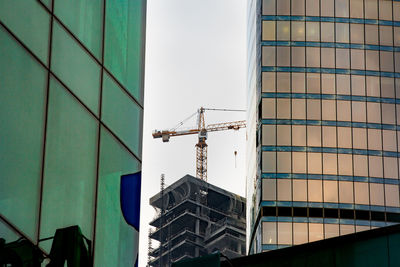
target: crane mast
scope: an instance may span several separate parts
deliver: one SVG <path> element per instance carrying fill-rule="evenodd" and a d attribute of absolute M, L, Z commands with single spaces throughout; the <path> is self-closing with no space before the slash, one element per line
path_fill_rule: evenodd
<path fill-rule="evenodd" d="M 158 131 L 160 130 L 155 130 L 152 134 L 153 138 L 162 138 L 162 142 L 169 142 L 170 137 L 175 136 L 181 136 L 185 135 L 198 134 L 198 141 L 196 145 L 196 177 L 202 180 L 207 181 L 207 149 L 208 145 L 206 143 L 208 132 L 220 131 L 229 130 L 238 130 L 247 126 L 245 121 L 239 121 L 219 123 L 215 124 L 205 125 L 205 120 L 204 116 L 205 110 L 212 110 L 235 111 L 244 111 L 242 110 L 237 110 L 215 109 L 208 109 L 201 107 L 197 112 L 197 128 L 195 128 L 177 131 L 176 129 L 166 130 Z M 183 123 L 178 124 L 182 125 Z"/>

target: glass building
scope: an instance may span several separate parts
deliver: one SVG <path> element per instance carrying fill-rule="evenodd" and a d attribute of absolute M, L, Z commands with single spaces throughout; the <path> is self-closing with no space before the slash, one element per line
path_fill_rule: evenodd
<path fill-rule="evenodd" d="M 120 209 L 120 175 L 138 172 L 141 168 L 145 24 L 146 0 L 140 0 L 40 0 L 0 0 L 0 235 L 8 242 L 23 237 L 40 246 L 44 251 L 49 252 L 51 241 L 38 242 L 44 238 L 54 236 L 56 229 L 78 224 L 84 235 L 93 242 L 94 266 L 132 266 L 136 261 L 133 251 L 137 245 L 138 233 L 125 222 Z"/>
<path fill-rule="evenodd" d="M 250 253 L 261 252 L 365 230 L 400 222 L 399 186 L 400 118 L 400 24 L 400 1 L 378 0 L 250 0 L 248 6 L 248 120 L 248 175 L 247 179 L 248 227 L 248 248 Z"/>

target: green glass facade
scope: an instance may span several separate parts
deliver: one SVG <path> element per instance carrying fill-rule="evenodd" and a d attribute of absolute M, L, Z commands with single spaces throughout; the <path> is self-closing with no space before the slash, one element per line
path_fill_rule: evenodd
<path fill-rule="evenodd" d="M 84 235 L 93 242 L 94 266 L 132 266 L 136 261 L 133 251 L 137 245 L 138 233 L 126 223 L 120 210 L 120 176 L 141 170 L 144 71 L 144 53 L 146 0 L 76 0 L 72 1 L 50 0 L 0 0 L 0 236 L 11 242 L 23 236 L 49 253 L 51 241 L 38 242 L 43 238 L 53 236 L 56 229 L 78 224 Z"/>

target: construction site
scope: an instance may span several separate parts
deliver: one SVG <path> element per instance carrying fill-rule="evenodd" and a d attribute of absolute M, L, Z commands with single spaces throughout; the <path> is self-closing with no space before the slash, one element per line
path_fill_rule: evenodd
<path fill-rule="evenodd" d="M 156 209 L 157 215 L 150 223 L 154 230 L 149 232 L 149 243 L 148 266 L 170 266 L 173 262 L 205 255 L 218 251 L 224 256 L 230 259 L 245 255 L 246 217 L 246 202 L 245 198 L 222 189 L 190 175 L 186 175 L 170 186 L 164 188 L 164 176 L 161 177 L 161 191 L 150 199 L 150 204 Z M 153 239 L 158 246 L 153 249 Z"/>
<path fill-rule="evenodd" d="M 242 197 L 215 186 L 207 182 L 207 138 L 209 132 L 232 130 L 238 130 L 246 127 L 245 121 L 238 121 L 218 123 L 206 125 L 204 116 L 206 110 L 215 111 L 242 111 L 244 110 L 212 109 L 201 107 L 193 114 L 173 128 L 160 131 L 156 129 L 153 133 L 153 138 L 160 138 L 164 142 L 169 142 L 171 137 L 198 134 L 198 140 L 196 146 L 196 177 L 187 175 L 166 188 L 165 183 L 165 176 L 161 174 L 160 192 L 154 196 L 150 198 L 150 205 L 156 209 L 156 216 L 149 224 L 154 229 L 149 232 L 148 266 L 169 266 L 173 263 L 181 260 L 193 258 L 216 252 L 229 259 L 245 255 L 246 249 L 246 200 Z M 191 128 L 179 129 L 183 124 L 197 115 L 197 125 Z M 153 249 L 153 240 L 157 243 L 157 247 Z"/>

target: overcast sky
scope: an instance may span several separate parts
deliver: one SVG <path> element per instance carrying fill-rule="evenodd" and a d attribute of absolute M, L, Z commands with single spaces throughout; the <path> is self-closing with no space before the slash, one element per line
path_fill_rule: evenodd
<path fill-rule="evenodd" d="M 164 143 L 159 139 L 153 139 L 151 134 L 154 129 L 170 129 L 195 112 L 201 106 L 211 108 L 246 109 L 246 0 L 147 0 L 146 60 L 145 93 L 144 113 L 142 183 L 140 237 L 140 256 L 139 267 L 146 266 L 148 243 L 147 239 L 149 223 L 155 215 L 155 211 L 149 204 L 149 198 L 160 191 L 160 175 L 164 172 L 168 186 L 187 174 L 195 175 L 195 145 L 197 141 L 197 135 L 172 137 L 169 143 Z M 208 182 L 229 191 L 245 196 L 245 128 L 238 131 L 211 132 L 208 136 Z M 205 117 L 206 124 L 241 120 L 245 119 L 245 112 L 228 112 L 206 111 Z M 197 125 L 194 117 L 184 125 L 190 127 Z M 237 151 L 236 168 L 234 151 Z"/>

